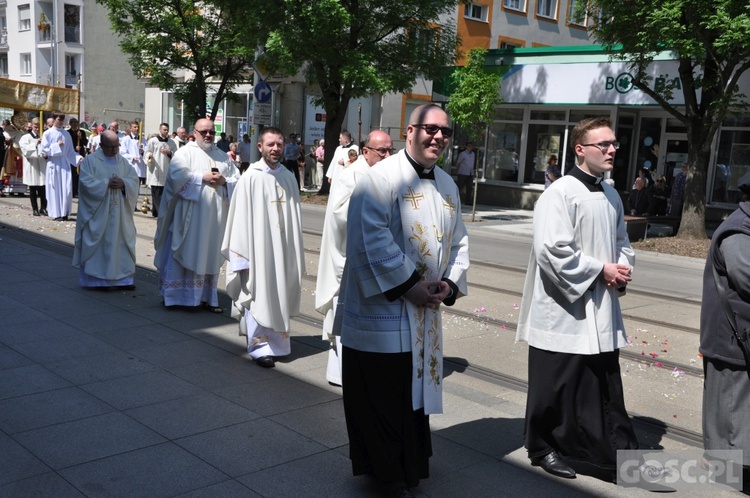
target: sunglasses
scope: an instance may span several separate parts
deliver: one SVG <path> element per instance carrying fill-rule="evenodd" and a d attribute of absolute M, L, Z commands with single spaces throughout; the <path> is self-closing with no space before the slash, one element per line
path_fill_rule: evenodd
<path fill-rule="evenodd" d="M 453 132 L 453 129 L 449 127 L 442 127 L 437 125 L 431 124 L 411 124 L 410 126 L 417 128 L 422 128 L 427 134 L 432 136 L 436 135 L 440 130 L 444 138 L 448 138 L 452 136 Z"/>
<path fill-rule="evenodd" d="M 196 129 L 195 131 L 203 136 L 210 135 L 216 135 L 216 131 L 213 129 L 204 130 L 200 130 Z"/>

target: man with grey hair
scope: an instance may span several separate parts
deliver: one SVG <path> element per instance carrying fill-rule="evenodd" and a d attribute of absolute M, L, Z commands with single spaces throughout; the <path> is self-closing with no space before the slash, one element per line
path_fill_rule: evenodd
<path fill-rule="evenodd" d="M 166 306 L 201 306 L 215 313 L 222 313 L 223 309 L 219 306 L 217 289 L 219 272 L 224 260 L 220 251 L 230 201 L 239 172 L 227 154 L 217 148 L 214 143 L 215 134 L 214 123 L 209 119 L 198 119 L 194 127 L 195 141 L 176 151 L 171 160 L 159 209 L 155 246 L 154 262 L 159 271 L 159 287 Z"/>
<path fill-rule="evenodd" d="M 119 141 L 115 132 L 108 130 L 102 133 L 100 148 L 85 158 L 81 166 L 79 181 L 79 198 L 76 225 L 73 265 L 79 268 L 79 282 L 82 287 L 105 289 L 112 287 L 133 288 L 136 258 L 135 253 L 136 232 L 133 216 L 139 185 L 139 177 L 127 160 L 119 154 Z"/>

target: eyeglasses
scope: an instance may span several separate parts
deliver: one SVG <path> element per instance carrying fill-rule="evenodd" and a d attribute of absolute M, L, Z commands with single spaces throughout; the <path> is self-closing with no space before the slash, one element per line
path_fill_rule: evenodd
<path fill-rule="evenodd" d="M 214 129 L 200 130 L 196 129 L 195 131 L 203 136 L 210 135 L 216 135 L 216 130 Z"/>
<path fill-rule="evenodd" d="M 383 157 L 387 155 L 393 155 L 397 152 L 395 148 L 375 148 L 367 146 L 364 147 L 375 152 L 381 157 Z"/>
<path fill-rule="evenodd" d="M 442 127 L 437 125 L 431 124 L 411 124 L 412 127 L 421 128 L 429 135 L 434 136 L 439 131 L 441 131 L 444 138 L 448 138 L 452 136 L 453 132 L 453 129 L 448 127 Z"/>
<path fill-rule="evenodd" d="M 580 144 L 583 146 L 594 146 L 600 149 L 601 153 L 606 153 L 609 149 L 611 145 L 616 150 L 620 149 L 620 144 L 617 140 L 612 142 L 601 142 L 594 144 Z"/>

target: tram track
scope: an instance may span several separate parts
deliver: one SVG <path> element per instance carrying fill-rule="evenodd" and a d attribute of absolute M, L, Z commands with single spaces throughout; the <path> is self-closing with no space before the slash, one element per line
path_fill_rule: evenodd
<path fill-rule="evenodd" d="M 458 358 L 444 358 L 444 368 L 447 372 L 464 374 L 494 385 L 525 393 L 528 391 L 528 382 L 521 378 L 493 369 L 472 363 L 466 359 Z M 654 419 L 636 412 L 629 411 L 632 422 L 635 426 L 653 434 L 664 435 L 680 442 L 692 445 L 703 445 L 702 434 L 676 425 Z M 503 324 L 509 328 L 515 324 L 489 317 L 479 316 L 464 312 L 449 310 L 443 307 L 443 312 L 450 313 L 463 317 L 469 317 L 484 322 L 498 325 Z M 307 325 L 322 329 L 323 320 L 307 314 L 299 314 L 293 319 Z M 627 354 L 622 349 L 619 354 L 635 361 L 651 363 L 635 354 Z M 680 364 L 680 368 L 688 368 L 692 370 L 698 370 Z M 326 349 L 312 345 L 322 351 Z M 662 361 L 667 368 L 667 362 Z"/>

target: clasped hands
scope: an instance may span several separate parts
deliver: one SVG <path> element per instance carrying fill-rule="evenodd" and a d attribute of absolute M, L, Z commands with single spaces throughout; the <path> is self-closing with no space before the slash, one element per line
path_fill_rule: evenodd
<path fill-rule="evenodd" d="M 628 265 L 613 263 L 605 263 L 602 273 L 602 278 L 607 282 L 607 286 L 614 287 L 617 289 L 623 289 L 632 279 L 632 268 Z"/>
<path fill-rule="evenodd" d="M 405 297 L 410 301 L 417 306 L 422 306 L 434 309 L 439 308 L 440 304 L 449 296 L 451 289 L 447 282 L 443 281 L 433 281 L 421 280 L 410 289 L 405 293 Z"/>
<path fill-rule="evenodd" d="M 122 189 L 125 185 L 125 181 L 118 177 L 114 176 L 109 180 L 108 187 L 108 188 L 113 189 Z"/>
<path fill-rule="evenodd" d="M 203 174 L 203 182 L 213 186 L 221 186 L 226 184 L 226 180 L 221 173 L 217 172 L 208 171 Z"/>

